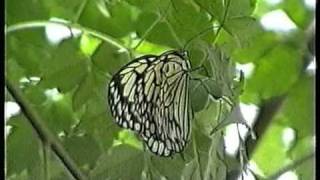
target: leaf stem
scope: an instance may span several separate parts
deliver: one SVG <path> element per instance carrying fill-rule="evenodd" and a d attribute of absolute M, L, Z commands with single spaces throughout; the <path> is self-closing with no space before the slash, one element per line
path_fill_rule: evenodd
<path fill-rule="evenodd" d="M 80 180 L 87 179 L 86 177 L 80 170 L 75 163 L 71 158 L 68 153 L 63 147 L 60 141 L 56 138 L 52 132 L 50 132 L 43 122 L 43 120 L 39 115 L 29 104 L 30 104 L 27 99 L 23 96 L 23 94 L 19 88 L 13 84 L 13 83 L 7 76 L 5 84 L 9 92 L 18 104 L 20 106 L 21 110 L 27 118 L 32 126 L 43 142 L 48 144 L 48 145 L 59 158 L 75 179 Z"/>
<path fill-rule="evenodd" d="M 224 24 L 226 20 L 228 13 L 229 8 L 231 0 L 228 0 L 226 7 L 226 9 L 224 13 L 224 16 L 222 20 L 221 24 L 218 29 L 216 33 L 216 36 L 214 37 L 213 44 L 215 44 L 217 40 L 217 38 L 221 30 L 224 26 Z"/>
<path fill-rule="evenodd" d="M 201 180 L 203 179 L 202 169 L 200 159 L 200 155 L 199 151 L 197 147 L 195 134 L 193 132 L 192 137 L 193 147 L 196 163 L 197 161 L 199 175 Z"/>
<path fill-rule="evenodd" d="M 42 142 L 42 153 L 43 159 L 42 157 L 43 165 L 43 179 L 45 180 L 49 180 L 50 178 L 49 169 L 50 169 L 48 160 L 49 162 L 50 153 L 49 144 L 47 142 L 43 141 Z"/>
<path fill-rule="evenodd" d="M 116 39 L 110 36 L 92 29 L 81 25 L 76 23 L 65 22 L 57 21 L 49 21 L 43 20 L 45 21 L 38 20 L 40 21 L 32 21 L 22 22 L 15 24 L 9 26 L 5 28 L 5 35 L 7 35 L 10 33 L 21 30 L 38 28 L 45 27 L 49 25 L 58 25 L 65 26 L 68 28 L 73 28 L 78 29 L 83 32 L 87 33 L 93 36 L 111 44 L 120 49 L 120 50 L 124 50 L 125 52 L 129 53 L 129 49 Z"/>
<path fill-rule="evenodd" d="M 73 18 L 73 22 L 76 22 L 74 23 L 78 22 L 78 21 L 80 18 L 88 2 L 88 0 L 83 0 L 82 3 L 81 3 L 79 8 L 77 12 L 75 17 Z"/>

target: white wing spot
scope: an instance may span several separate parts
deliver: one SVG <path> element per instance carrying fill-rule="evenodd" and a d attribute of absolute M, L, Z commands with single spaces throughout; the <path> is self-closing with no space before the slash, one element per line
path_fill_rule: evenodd
<path fill-rule="evenodd" d="M 155 141 L 152 146 L 152 150 L 153 152 L 157 152 L 158 147 L 158 143 L 159 142 Z"/>
<path fill-rule="evenodd" d="M 135 123 L 135 130 L 138 131 L 140 130 L 140 124 L 139 123 Z"/>
<path fill-rule="evenodd" d="M 162 154 L 164 149 L 164 145 L 163 142 L 160 142 L 159 147 L 159 152 L 158 150 L 159 154 Z"/>
<path fill-rule="evenodd" d="M 149 138 L 148 142 L 148 146 L 151 147 L 153 143 L 154 139 L 152 137 L 150 138 Z"/>
<path fill-rule="evenodd" d="M 126 121 L 124 121 L 122 125 L 124 128 L 127 128 L 128 126 Z"/>
<path fill-rule="evenodd" d="M 126 68 L 120 72 L 120 76 L 121 75 L 125 74 L 133 70 L 133 68 Z"/>

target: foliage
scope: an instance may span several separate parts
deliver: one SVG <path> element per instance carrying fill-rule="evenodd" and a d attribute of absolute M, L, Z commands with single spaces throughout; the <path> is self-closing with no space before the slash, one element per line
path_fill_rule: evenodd
<path fill-rule="evenodd" d="M 266 130 L 257 140 L 254 150 L 249 155 L 251 162 L 255 162 L 263 174 L 255 173 L 267 177 L 275 173 L 281 168 L 313 151 L 314 129 L 314 75 L 305 72 L 305 58 L 309 52 L 306 46 L 308 42 L 306 32 L 314 13 L 304 5 L 302 0 L 284 1 L 273 6 L 262 0 L 228 0 L 224 1 L 194 0 L 183 1 L 179 0 L 82 0 L 54 1 L 38 0 L 6 1 L 6 76 L 17 85 L 29 101 L 28 105 L 36 110 L 45 124 L 58 138 L 82 172 L 91 179 L 160 179 L 164 177 L 168 179 L 226 179 L 229 173 L 240 169 L 238 157 L 228 156 L 224 151 L 223 130 L 210 135 L 211 130 L 221 121 L 230 115 L 230 108 L 227 103 L 212 98 L 228 97 L 232 102 L 251 104 L 262 106 L 265 101 L 274 97 L 285 95 L 285 99 L 277 114 L 271 118 Z M 133 58 L 146 54 L 159 54 L 167 50 L 185 48 L 189 51 L 192 67 L 204 66 L 206 70 L 192 72 L 193 77 L 204 79 L 205 86 L 197 81 L 192 81 L 190 86 L 191 98 L 194 113 L 192 137 L 184 153 L 170 158 L 155 157 L 148 152 L 135 134 L 121 129 L 114 123 L 106 100 L 107 90 L 106 86 L 112 74 Z M 47 165 L 44 161 L 43 145 L 33 128 L 22 113 L 5 122 L 12 128 L 6 139 L 7 155 L 6 175 L 10 180 L 19 179 L 43 179 L 45 173 L 42 166 L 48 166 L 50 179 L 67 179 L 72 177 L 51 150 Z M 292 32 L 281 33 L 265 30 L 258 21 L 264 14 L 275 9 L 283 9 L 297 26 Z M 65 29 L 70 35 L 57 44 L 50 42 L 49 27 L 49 20 L 54 17 L 67 21 L 54 24 Z M 252 63 L 255 67 L 251 76 L 246 76 L 244 83 L 235 80 L 238 75 L 235 68 L 236 64 Z M 303 165 L 293 168 L 302 179 L 312 179 L 313 161 L 308 161 Z M 283 143 L 282 136 L 285 128 L 292 128 L 297 136 L 294 142 L 288 147 Z M 15 101 L 6 88 L 6 101 Z M 81 30 L 80 34 L 74 33 L 73 29 Z"/>

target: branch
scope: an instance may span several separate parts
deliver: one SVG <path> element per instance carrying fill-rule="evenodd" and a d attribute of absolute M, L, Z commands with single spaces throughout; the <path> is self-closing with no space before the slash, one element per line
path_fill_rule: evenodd
<path fill-rule="evenodd" d="M 59 141 L 50 130 L 46 127 L 38 113 L 30 106 L 28 101 L 23 95 L 19 88 L 14 85 L 11 80 L 7 77 L 6 76 L 6 81 L 5 83 L 7 88 L 9 92 L 18 104 L 20 106 L 21 110 L 27 118 L 30 123 L 43 142 L 48 144 L 48 145 L 59 158 L 75 179 L 80 180 L 87 179 L 85 176 L 80 170 Z"/>
<path fill-rule="evenodd" d="M 267 100 L 261 105 L 259 113 L 256 120 L 253 128 L 255 133 L 258 138 L 261 138 L 272 122 L 273 117 L 277 114 L 277 113 L 281 107 L 282 104 L 286 97 L 286 94 L 282 96 L 274 97 L 268 100 Z M 259 141 L 255 140 L 251 140 L 250 138 L 247 138 L 246 145 L 247 143 L 247 149 L 248 157 L 250 160 L 252 156 L 256 146 Z"/>

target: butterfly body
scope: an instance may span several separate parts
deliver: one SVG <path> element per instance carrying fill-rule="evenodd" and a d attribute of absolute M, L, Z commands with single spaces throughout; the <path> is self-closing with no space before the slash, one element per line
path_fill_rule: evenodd
<path fill-rule="evenodd" d="M 109 84 L 109 89 L 108 100 L 114 120 L 120 127 L 130 129 L 138 133 L 141 137 L 151 152 L 161 156 L 171 156 L 172 154 L 181 152 L 185 147 L 190 136 L 192 115 L 188 89 L 190 77 L 188 72 L 191 68 L 189 60 L 185 51 L 180 51 L 172 50 L 164 53 L 158 56 L 152 55 L 148 55 L 137 58 L 133 60 L 119 70 L 113 77 Z"/>

